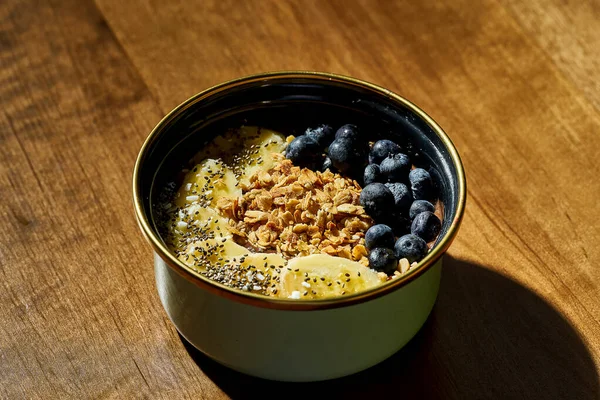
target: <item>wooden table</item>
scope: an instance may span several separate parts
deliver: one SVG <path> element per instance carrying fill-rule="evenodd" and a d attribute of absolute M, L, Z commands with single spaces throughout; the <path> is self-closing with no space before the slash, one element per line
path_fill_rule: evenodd
<path fill-rule="evenodd" d="M 0 397 L 9 398 L 206 398 L 331 398 L 550 399 L 598 399 L 600 351 L 600 151 L 600 5 L 597 0 L 565 1 L 554 0 L 410 1 L 202 1 L 80 0 L 16 1 L 0 1 L 0 216 Z M 463 157 L 468 177 L 468 204 L 464 224 L 445 264 L 440 298 L 428 323 L 407 347 L 380 365 L 352 377 L 316 384 L 284 384 L 253 379 L 217 365 L 185 344 L 165 315 L 155 290 L 150 249 L 138 231 L 131 204 L 131 170 L 142 141 L 163 115 L 188 97 L 216 83 L 250 73 L 287 69 L 321 70 L 350 75 L 380 84 L 409 98 L 432 115 L 451 136 Z"/>

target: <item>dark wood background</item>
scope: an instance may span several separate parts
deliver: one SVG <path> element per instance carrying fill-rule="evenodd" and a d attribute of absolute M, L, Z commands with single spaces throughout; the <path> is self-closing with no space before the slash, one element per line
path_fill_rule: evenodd
<path fill-rule="evenodd" d="M 0 269 L 0 396 L 4 398 L 306 398 L 599 399 L 600 323 L 600 56 L 600 3 L 596 0 L 393 1 L 389 0 L 279 1 L 3 0 L 0 4 Z M 166 317 L 154 287 L 151 252 L 137 228 L 132 209 L 130 184 L 134 160 L 146 135 L 164 114 L 188 97 L 216 83 L 250 73 L 285 69 L 319 70 L 350 75 L 380 84 L 414 101 L 436 119 L 453 139 L 463 157 L 468 177 L 468 205 L 463 227 L 447 258 L 439 300 L 429 322 L 407 347 L 379 366 L 349 378 L 317 384 L 283 384 L 254 379 L 222 368 L 185 344 Z"/>

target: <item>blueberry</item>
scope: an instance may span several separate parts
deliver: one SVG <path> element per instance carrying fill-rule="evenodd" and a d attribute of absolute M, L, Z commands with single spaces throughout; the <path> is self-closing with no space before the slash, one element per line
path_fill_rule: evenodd
<path fill-rule="evenodd" d="M 369 163 L 379 164 L 384 159 L 390 155 L 397 154 L 401 152 L 400 146 L 390 140 L 380 140 L 374 143 L 369 156 Z"/>
<path fill-rule="evenodd" d="M 428 201 L 424 200 L 415 200 L 412 204 L 409 211 L 409 217 L 413 220 L 416 216 L 418 214 L 425 211 L 434 212 L 435 208 L 433 204 Z"/>
<path fill-rule="evenodd" d="M 393 231 L 396 236 L 401 236 L 411 232 L 411 225 L 412 221 L 405 215 L 407 214 L 396 211 L 388 218 L 390 219 L 385 221 L 391 227 Z"/>
<path fill-rule="evenodd" d="M 330 158 L 326 156 L 322 165 L 321 170 L 323 172 L 325 172 L 327 169 L 332 170 L 332 162 Z"/>
<path fill-rule="evenodd" d="M 377 224 L 369 228 L 365 234 L 365 244 L 366 248 L 370 250 L 377 247 L 393 248 L 395 239 L 394 234 L 391 228 L 384 224 Z"/>
<path fill-rule="evenodd" d="M 322 157 L 322 151 L 318 143 L 308 136 L 299 136 L 292 141 L 288 146 L 286 150 L 286 157 L 292 161 L 295 165 L 312 169 L 317 169 L 321 167 Z"/>
<path fill-rule="evenodd" d="M 411 234 L 407 234 L 399 238 L 396 242 L 394 246 L 394 250 L 395 256 L 399 259 L 406 258 L 411 263 L 420 261 L 427 253 L 427 245 L 425 241 L 421 238 L 415 235 Z"/>
<path fill-rule="evenodd" d="M 407 176 L 409 172 L 411 167 L 411 163 L 409 158 L 407 155 L 400 153 L 386 157 L 380 164 L 380 169 L 382 174 L 386 176 L 389 182 L 403 182 L 407 181 Z"/>
<path fill-rule="evenodd" d="M 413 196 L 417 200 L 432 200 L 435 196 L 434 197 L 433 183 L 430 174 L 425 170 L 421 168 L 416 168 L 411 170 L 409 174 L 409 179 Z"/>
<path fill-rule="evenodd" d="M 310 137 L 318 143 L 322 148 L 326 148 L 333 140 L 334 136 L 334 132 L 331 126 L 327 125 L 322 125 L 315 128 L 308 128 L 305 133 L 306 136 Z"/>
<path fill-rule="evenodd" d="M 381 182 L 382 178 L 382 177 L 379 166 L 376 164 L 368 164 L 364 171 L 363 178 L 364 185 L 366 185 L 377 182 Z"/>
<path fill-rule="evenodd" d="M 355 125 L 350 124 L 346 124 L 341 127 L 336 131 L 335 135 L 335 139 L 345 139 L 356 140 L 360 139 L 360 132 L 357 126 Z"/>
<path fill-rule="evenodd" d="M 427 242 L 429 242 L 435 239 L 441 230 L 441 222 L 437 216 L 433 212 L 425 211 L 418 214 L 414 219 L 411 226 L 411 233 L 420 237 Z"/>
<path fill-rule="evenodd" d="M 405 184 L 401 183 L 386 183 L 385 185 L 389 188 L 392 193 L 394 197 L 396 207 L 396 211 L 400 213 L 405 213 L 409 208 L 413 202 L 413 198 L 411 193 L 409 189 Z"/>
<path fill-rule="evenodd" d="M 362 169 L 366 163 L 367 159 L 364 147 L 353 141 L 348 139 L 335 139 L 329 146 L 328 151 L 328 155 L 331 160 L 333 166 L 340 172 L 344 174 L 350 175 Z"/>
<path fill-rule="evenodd" d="M 387 217 L 394 209 L 394 197 L 390 190 L 382 183 L 372 183 L 364 187 L 360 195 L 360 202 L 361 204 L 369 215 L 376 220 Z"/>
<path fill-rule="evenodd" d="M 394 251 L 388 248 L 375 248 L 370 252 L 368 257 L 369 261 L 369 267 L 377 271 L 384 272 L 388 274 L 392 273 L 397 269 L 398 261 L 394 253 Z"/>

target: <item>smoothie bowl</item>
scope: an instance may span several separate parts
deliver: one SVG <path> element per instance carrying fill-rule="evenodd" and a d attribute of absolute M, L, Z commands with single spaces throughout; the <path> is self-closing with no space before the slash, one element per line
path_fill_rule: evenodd
<path fill-rule="evenodd" d="M 466 186 L 461 159 L 449 138 L 431 118 L 410 102 L 378 86 L 343 76 L 309 72 L 276 72 L 247 77 L 213 87 L 185 101 L 160 121 L 144 143 L 135 165 L 133 183 L 135 213 L 143 233 L 154 249 L 154 269 L 159 296 L 169 317 L 183 337 L 208 356 L 232 369 L 263 378 L 287 381 L 309 381 L 330 379 L 358 372 L 380 362 L 404 346 L 422 326 L 433 307 L 439 288 L 442 258 L 457 233 L 465 206 Z"/>

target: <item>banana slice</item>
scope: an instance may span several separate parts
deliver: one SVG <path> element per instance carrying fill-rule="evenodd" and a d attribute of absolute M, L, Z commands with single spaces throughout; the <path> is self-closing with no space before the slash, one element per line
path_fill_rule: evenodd
<path fill-rule="evenodd" d="M 188 244 L 185 251 L 180 253 L 178 257 L 181 261 L 191 266 L 195 266 L 200 271 L 205 271 L 207 264 L 216 266 L 225 264 L 227 258 L 240 257 L 248 253 L 247 249 L 237 244 L 228 237 L 222 238 L 209 238 L 197 240 Z"/>
<path fill-rule="evenodd" d="M 207 159 L 218 159 L 231 168 L 241 183 L 248 184 L 248 178 L 260 169 L 268 169 L 272 167 L 274 162 L 273 153 L 280 153 L 285 149 L 286 145 L 285 138 L 280 134 L 272 130 L 250 126 L 245 126 L 235 130 L 231 130 L 224 134 L 216 137 L 213 141 L 206 145 L 202 151 L 195 155 L 192 161 L 197 164 L 202 162 Z"/>
<path fill-rule="evenodd" d="M 239 179 L 241 183 L 248 184 L 248 178 L 260 170 L 267 170 L 273 167 L 274 162 L 273 153 L 281 153 L 286 147 L 285 139 L 282 135 L 267 129 L 261 129 L 259 130 L 255 127 L 245 127 L 241 129 L 246 132 L 248 139 L 244 146 L 249 149 L 246 161 L 242 160 L 243 164 Z"/>
<path fill-rule="evenodd" d="M 242 268 L 247 268 L 254 269 L 261 272 L 268 272 L 271 270 L 271 274 L 280 274 L 276 271 L 281 270 L 285 268 L 287 261 L 277 253 L 250 253 L 247 249 L 243 248 L 246 250 L 246 255 L 241 263 Z"/>
<path fill-rule="evenodd" d="M 277 288 L 279 276 L 288 262 L 279 255 L 275 253 L 248 253 L 240 259 L 232 260 L 234 264 L 238 262 L 242 270 L 246 272 L 244 276 L 248 279 L 246 290 L 256 292 L 263 294 L 268 294 L 279 293 Z"/>
<path fill-rule="evenodd" d="M 221 239 L 226 237 L 230 239 L 231 235 L 226 219 L 221 217 L 214 209 L 201 207 L 199 204 L 192 204 L 185 207 L 181 207 L 173 217 L 175 220 L 172 224 L 170 232 L 170 243 L 179 250 L 183 250 L 193 242 L 200 241 L 211 238 Z"/>
<path fill-rule="evenodd" d="M 222 283 L 247 291 L 263 294 L 277 294 L 279 277 L 287 262 L 278 254 L 251 253 L 245 248 L 228 239 L 220 240 L 208 239 L 195 242 L 189 245 L 187 253 L 179 255 L 179 259 L 188 264 L 194 266 L 197 270 Z"/>
<path fill-rule="evenodd" d="M 315 299 L 336 297 L 351 294 L 371 288 L 385 282 L 386 278 L 379 276 L 377 272 L 358 263 L 344 258 L 331 256 L 324 254 L 316 254 L 308 256 L 298 257 L 290 260 L 280 276 L 277 297 L 296 299 Z"/>
<path fill-rule="evenodd" d="M 233 171 L 222 162 L 214 159 L 207 159 L 194 167 L 187 173 L 181 186 L 175 196 L 175 205 L 179 207 L 183 207 L 187 205 L 198 204 L 204 207 L 211 207 L 215 205 L 218 198 L 224 196 L 240 196 L 242 192 L 238 186 L 238 182 Z"/>

